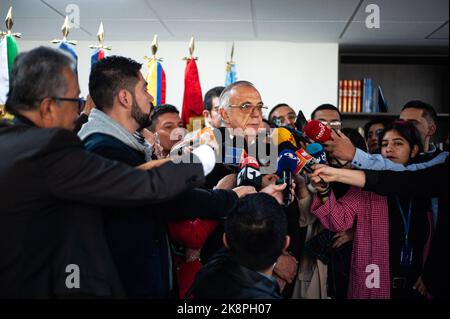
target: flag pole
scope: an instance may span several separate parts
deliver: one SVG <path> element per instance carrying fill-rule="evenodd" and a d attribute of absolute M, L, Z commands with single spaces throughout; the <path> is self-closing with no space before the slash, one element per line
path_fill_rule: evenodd
<path fill-rule="evenodd" d="M 195 40 L 194 36 L 191 36 L 188 47 L 189 52 L 189 56 L 183 58 L 183 60 L 192 60 L 190 59 L 198 60 L 198 57 L 194 57 L 193 54 L 195 50 Z"/>
<path fill-rule="evenodd" d="M 95 50 L 93 54 L 91 56 L 91 67 L 96 63 L 106 57 L 106 50 L 110 50 L 113 48 L 110 46 L 108 46 L 104 44 L 105 34 L 103 24 L 101 20 L 97 35 L 98 40 L 99 44 L 97 45 L 89 45 L 89 49 L 90 48 Z"/>
<path fill-rule="evenodd" d="M 0 31 L 0 41 L 2 46 L 6 46 L 6 56 L 2 58 L 3 62 L 5 63 L 3 71 L 6 70 L 6 75 L 4 75 L 0 81 L 0 85 L 6 87 L 0 87 L 1 94 L 0 99 L 0 119 L 5 118 L 12 119 L 13 117 L 9 114 L 4 111 L 4 102 L 6 102 L 6 94 L 8 90 L 8 85 L 12 64 L 18 52 L 17 44 L 14 38 L 21 38 L 22 34 L 17 32 L 12 32 L 14 21 L 12 6 L 10 6 L 5 19 L 6 32 Z"/>
<path fill-rule="evenodd" d="M 235 82 L 236 80 L 236 75 L 235 66 L 236 64 L 234 60 L 235 43 L 233 42 L 232 44 L 230 56 L 230 60 L 226 62 L 226 69 L 225 86 L 227 86 Z"/>
<path fill-rule="evenodd" d="M 159 48 L 158 37 L 155 33 L 151 45 L 151 57 L 145 56 L 143 57 L 147 62 L 147 76 L 146 74 L 147 88 L 148 92 L 154 97 L 154 106 L 165 104 L 166 98 L 166 76 L 161 64 L 164 58 L 158 58 L 156 55 Z"/>
<path fill-rule="evenodd" d="M 8 35 L 10 35 L 17 38 L 21 38 L 22 34 L 20 33 L 14 33 L 12 32 L 12 28 L 14 24 L 14 20 L 12 12 L 12 6 L 11 6 L 8 11 L 6 18 L 5 17 L 6 32 L 0 32 L 0 36 L 2 37 Z"/>
<path fill-rule="evenodd" d="M 163 58 L 158 58 L 156 55 L 157 52 L 159 48 L 158 36 L 159 35 L 155 34 L 152 41 L 151 46 L 151 50 L 152 54 L 150 57 L 146 56 L 144 56 L 144 59 L 149 61 L 153 61 L 152 60 L 163 62 Z"/>
<path fill-rule="evenodd" d="M 232 46 L 230 57 L 230 59 L 229 63 L 232 64 L 234 64 L 233 57 L 234 59 L 234 45 L 235 45 L 233 41 Z"/>
<path fill-rule="evenodd" d="M 63 38 L 61 39 L 55 39 L 50 42 L 54 44 L 61 43 L 68 43 L 75 46 L 77 43 L 78 42 L 74 40 L 68 41 L 67 38 L 70 32 L 70 26 L 68 16 L 66 16 L 63 24 L 61 28 L 61 31 L 63 35 Z"/>
<path fill-rule="evenodd" d="M 102 20 L 101 22 L 98 31 L 97 36 L 99 43 L 98 45 L 89 45 L 89 48 L 94 49 L 100 49 L 111 50 L 112 48 L 113 47 L 104 45 L 105 34 Z"/>
<path fill-rule="evenodd" d="M 195 39 L 193 35 L 190 39 L 188 48 L 189 52 L 189 56 L 182 58 L 186 61 L 185 80 L 185 84 L 181 117 L 184 126 L 190 131 L 194 129 L 201 128 L 203 125 L 203 101 L 197 65 L 196 64 L 197 57 L 194 57 L 195 45 Z"/>

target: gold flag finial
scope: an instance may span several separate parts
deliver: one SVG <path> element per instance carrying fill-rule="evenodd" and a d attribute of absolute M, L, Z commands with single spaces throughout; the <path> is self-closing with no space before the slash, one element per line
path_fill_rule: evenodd
<path fill-rule="evenodd" d="M 77 41 L 71 41 L 67 40 L 68 34 L 69 36 L 70 28 L 69 19 L 67 15 L 61 28 L 61 31 L 63 35 L 63 39 L 59 40 L 60 39 L 55 39 L 50 42 L 53 43 L 59 43 L 64 42 L 74 45 L 78 44 L 77 43 Z"/>
<path fill-rule="evenodd" d="M 99 43 L 99 45 L 90 45 L 89 48 L 97 49 L 98 48 L 100 49 L 111 50 L 112 47 L 110 46 L 105 46 L 104 44 L 105 34 L 102 20 L 101 22 L 98 31 L 97 36 Z"/>
<path fill-rule="evenodd" d="M 10 7 L 7 14 L 5 21 L 6 26 L 7 30 L 7 31 L 11 31 L 14 24 L 14 19 L 12 13 L 12 7 Z"/>
<path fill-rule="evenodd" d="M 21 33 L 12 33 L 12 28 L 14 24 L 14 18 L 12 12 L 12 6 L 11 6 L 8 11 L 5 21 L 6 29 L 8 31 L 4 32 L 1 32 L 0 35 L 1 36 L 8 34 L 17 38 L 19 38 L 21 37 Z"/>
<path fill-rule="evenodd" d="M 187 60 L 192 59 L 197 60 L 198 58 L 193 56 L 193 55 L 195 48 L 195 39 L 193 35 L 190 39 L 188 48 L 189 50 L 189 56 L 182 59 Z"/>
<path fill-rule="evenodd" d="M 226 62 L 227 66 L 227 72 L 230 71 L 231 66 L 234 65 L 235 65 L 234 58 L 234 43 L 233 41 L 232 45 L 230 57 L 230 61 L 228 61 Z"/>
<path fill-rule="evenodd" d="M 195 49 L 195 40 L 193 36 L 192 36 L 189 43 L 189 53 L 191 58 L 193 57 L 193 53 Z"/>
<path fill-rule="evenodd" d="M 151 57 L 145 56 L 144 55 L 144 59 L 151 61 L 151 60 L 162 61 L 163 61 L 163 58 L 157 58 L 156 55 L 157 52 L 159 47 L 158 37 L 157 34 L 155 34 L 152 41 L 151 45 L 151 49 L 152 55 Z"/>

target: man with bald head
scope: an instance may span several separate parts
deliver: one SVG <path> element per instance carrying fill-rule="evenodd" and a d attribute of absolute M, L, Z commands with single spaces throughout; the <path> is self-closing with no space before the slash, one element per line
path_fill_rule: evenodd
<path fill-rule="evenodd" d="M 219 98 L 219 113 L 225 126 L 214 130 L 217 139 L 222 146 L 221 160 L 216 165 L 213 171 L 207 178 L 207 187 L 213 188 L 221 178 L 231 173 L 236 173 L 235 169 L 238 163 L 230 166 L 230 159 L 227 155 L 231 148 L 238 149 L 241 153 L 243 148 L 247 153 L 250 144 L 255 144 L 257 135 L 262 122 L 262 112 L 266 108 L 262 101 L 260 93 L 251 82 L 245 81 L 238 81 L 226 87 L 222 92 Z M 234 159 L 239 161 L 240 154 L 237 154 Z M 256 157 L 256 153 L 251 155 Z"/>
<path fill-rule="evenodd" d="M 238 81 L 225 88 L 220 96 L 219 107 L 219 112 L 223 120 L 225 128 L 221 128 L 215 131 L 221 133 L 223 139 L 222 150 L 222 154 L 228 154 L 227 149 L 231 145 L 236 148 L 243 147 L 246 152 L 250 155 L 256 157 L 258 153 L 256 148 L 266 144 L 257 143 L 258 130 L 261 126 L 263 119 L 262 114 L 264 109 L 267 109 L 262 100 L 261 95 L 252 83 L 247 81 Z M 285 283 L 285 279 L 290 283 L 293 275 L 295 275 L 297 267 L 295 258 L 289 255 L 283 255 L 279 257 L 277 262 L 280 267 L 275 268 L 275 273 L 280 277 L 276 278 L 282 287 Z M 202 250 L 201 260 L 206 261 L 222 246 L 223 225 L 219 225 L 214 232 L 208 239 Z M 216 165 L 213 171 L 207 178 L 207 183 L 210 187 L 214 187 L 220 179 L 231 173 L 237 173 L 230 165 L 224 165 L 225 161 Z M 298 213 L 295 218 L 295 224 L 298 225 Z M 266 184 L 263 180 L 262 187 Z M 261 159 L 257 158 L 261 163 Z"/>
<path fill-rule="evenodd" d="M 220 97 L 219 111 L 221 115 L 226 127 L 233 129 L 236 131 L 242 130 L 247 136 L 256 136 L 257 133 L 262 121 L 262 113 L 264 109 L 267 109 L 263 103 L 260 94 L 251 82 L 245 81 L 238 81 L 224 89 Z"/>

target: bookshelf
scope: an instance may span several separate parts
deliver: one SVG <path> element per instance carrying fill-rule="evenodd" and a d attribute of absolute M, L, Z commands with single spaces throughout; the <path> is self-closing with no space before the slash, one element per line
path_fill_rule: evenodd
<path fill-rule="evenodd" d="M 342 113 L 342 119 L 344 127 L 349 127 L 357 129 L 359 128 L 363 128 L 365 123 L 369 122 L 371 119 L 380 117 L 389 119 L 394 120 L 399 118 L 399 114 L 395 113 Z M 438 113 L 438 131 L 435 135 L 432 141 L 435 142 L 442 142 L 446 139 L 449 126 L 449 113 Z"/>
<path fill-rule="evenodd" d="M 374 117 L 382 117 L 397 119 L 404 104 L 410 100 L 422 100 L 431 104 L 436 110 L 438 114 L 438 131 L 434 138 L 435 142 L 445 141 L 449 128 L 449 98 L 448 87 L 449 83 L 448 62 L 448 52 L 427 52 L 423 54 L 411 54 L 414 50 L 408 52 L 392 53 L 380 52 L 372 53 L 368 50 L 364 52 L 341 52 L 339 59 L 339 71 L 338 76 L 339 80 L 360 80 L 364 78 L 371 78 L 374 86 L 380 85 L 388 105 L 388 113 L 343 113 L 343 126 L 357 128 L 362 127 Z"/>

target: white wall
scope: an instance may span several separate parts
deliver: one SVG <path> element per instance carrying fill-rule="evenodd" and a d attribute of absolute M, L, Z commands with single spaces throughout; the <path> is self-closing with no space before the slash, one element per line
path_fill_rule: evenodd
<path fill-rule="evenodd" d="M 259 42 L 235 42 L 235 57 L 238 79 L 252 81 L 259 90 L 265 103 L 270 106 L 283 102 L 290 104 L 297 110 L 301 109 L 307 118 L 315 107 L 323 103 L 331 103 L 336 105 L 337 99 L 338 69 L 338 43 L 323 43 Z M 196 42 L 194 56 L 199 56 L 198 65 L 203 95 L 211 87 L 224 84 L 225 76 L 225 66 L 232 44 L 228 42 Z M 160 42 L 157 55 L 164 58 L 163 65 L 167 80 L 167 93 L 166 102 L 174 105 L 181 109 L 184 86 L 184 74 L 185 62 L 181 59 L 188 54 L 187 42 Z M 110 54 L 124 55 L 144 63 L 144 55 L 150 55 L 150 42 L 107 42 L 113 49 Z M 90 56 L 93 51 L 87 47 L 94 42 L 82 41 L 76 47 L 79 57 L 79 78 L 82 95 L 86 95 L 88 91 L 88 81 L 90 66 Z M 25 51 L 41 45 L 56 46 L 47 42 L 18 40 L 19 51 Z M 146 70 L 145 65 L 143 71 L 145 77 Z"/>

